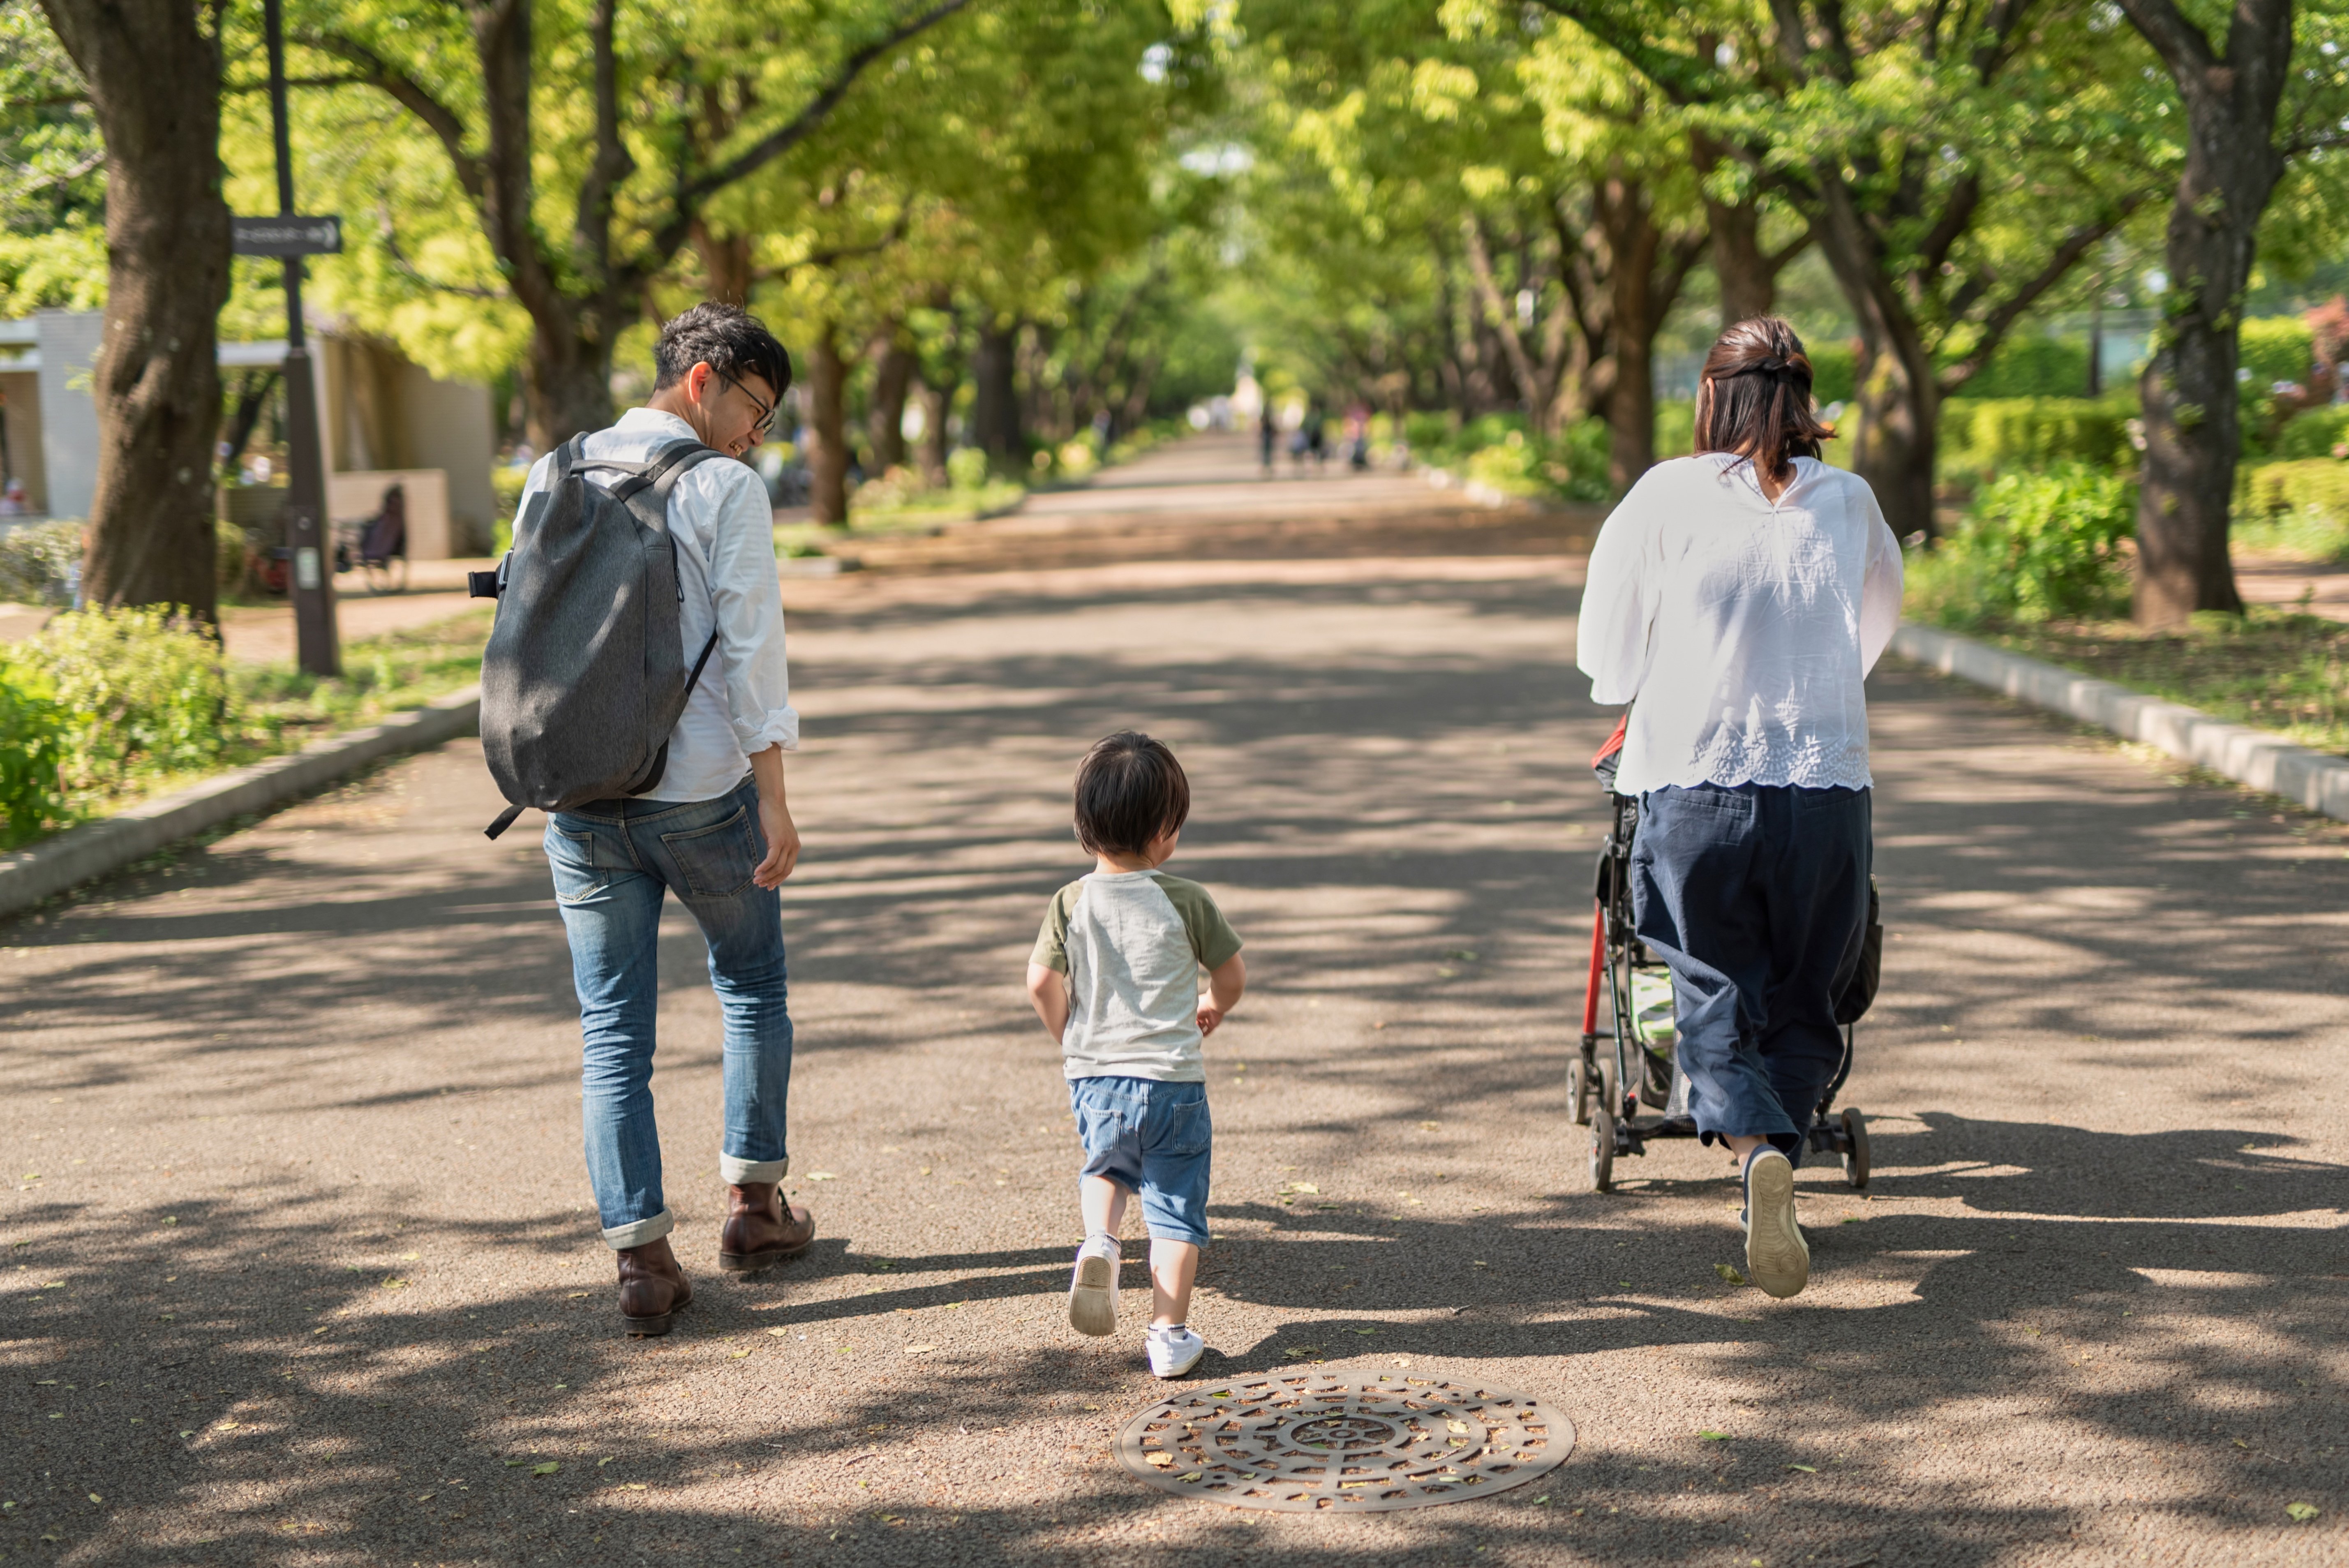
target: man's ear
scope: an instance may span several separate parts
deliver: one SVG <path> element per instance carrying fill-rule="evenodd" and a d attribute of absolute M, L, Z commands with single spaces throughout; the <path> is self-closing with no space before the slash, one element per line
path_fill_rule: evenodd
<path fill-rule="evenodd" d="M 696 403 L 704 402 L 708 397 L 707 388 L 715 373 L 708 362 L 699 360 L 689 369 L 684 378 L 684 383 L 689 397 Z"/>

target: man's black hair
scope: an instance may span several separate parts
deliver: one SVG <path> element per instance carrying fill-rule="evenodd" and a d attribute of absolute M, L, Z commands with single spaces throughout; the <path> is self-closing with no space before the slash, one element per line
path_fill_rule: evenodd
<path fill-rule="evenodd" d="M 1166 745 L 1136 730 L 1113 733 L 1094 744 L 1080 765 L 1074 786 L 1075 832 L 1080 843 L 1090 853 L 1141 857 L 1154 840 L 1181 828 L 1188 818 L 1190 793 L 1186 775 Z"/>
<path fill-rule="evenodd" d="M 665 389 L 679 382 L 697 363 L 708 363 L 715 373 L 739 380 L 745 376 L 758 376 L 771 386 L 773 402 L 779 402 L 792 382 L 791 364 L 785 349 L 760 320 L 737 304 L 705 300 L 663 325 L 655 346 L 656 389 Z"/>

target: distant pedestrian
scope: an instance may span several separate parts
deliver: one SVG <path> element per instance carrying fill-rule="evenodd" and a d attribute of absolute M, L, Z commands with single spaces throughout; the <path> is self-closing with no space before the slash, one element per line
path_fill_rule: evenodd
<path fill-rule="evenodd" d="M 1269 477 L 1274 470 L 1278 424 L 1273 407 L 1268 398 L 1261 409 L 1258 423 L 1258 432 L 1260 464 L 1265 475 Z"/>
<path fill-rule="evenodd" d="M 1204 887 L 1157 870 L 1174 854 L 1190 806 L 1188 779 L 1168 747 L 1138 732 L 1123 731 L 1097 742 L 1080 766 L 1073 792 L 1077 839 L 1096 859 L 1096 870 L 1054 895 L 1028 966 L 1027 991 L 1047 1030 L 1060 1045 L 1083 1153 L 1079 1197 L 1087 1238 L 1078 1251 L 1070 1298 L 1070 1321 L 1080 1333 L 1105 1336 L 1115 1330 L 1122 1222 L 1128 1199 L 1138 1196 L 1149 1233 L 1153 1314 L 1145 1342 L 1150 1367 L 1161 1377 L 1178 1377 L 1197 1366 L 1205 1340 L 1187 1326 L 1187 1308 L 1206 1231 L 1212 1137 L 1202 1044 L 1240 999 L 1247 981 L 1240 940 Z M 1209 999 L 1201 1006 L 1199 975 L 1207 971 Z"/>
<path fill-rule="evenodd" d="M 654 347 L 657 382 L 649 401 L 583 440 L 585 459 L 640 463 L 704 445 L 722 454 L 682 473 L 669 497 L 666 519 L 676 547 L 679 634 L 686 665 L 709 659 L 666 748 L 666 768 L 643 793 L 550 814 L 543 842 L 572 954 L 584 1037 L 583 1108 L 586 1164 L 605 1243 L 617 1253 L 620 1315 L 630 1335 L 664 1335 L 693 1293 L 667 1238 L 673 1228 L 650 1088 L 662 964 L 658 934 L 664 900 L 672 892 L 702 930 L 722 1019 L 723 1124 L 716 1172 L 727 1187 L 726 1216 L 715 1239 L 721 1269 L 751 1272 L 805 1251 L 814 1233 L 807 1210 L 783 1204 L 780 1187 L 788 1171 L 785 1113 L 793 1047 L 778 887 L 793 872 L 801 844 L 787 803 L 782 755 L 798 747 L 799 718 L 790 700 L 771 510 L 762 480 L 742 460 L 765 435 L 792 376 L 786 352 L 758 320 L 732 304 L 703 303 L 665 325 Z M 550 480 L 552 455 L 533 469 L 515 525 L 523 532 Z M 589 482 L 615 485 L 625 476 L 607 469 Z"/>
<path fill-rule="evenodd" d="M 1898 624 L 1903 577 L 1900 550 L 1867 481 L 1820 460 L 1820 443 L 1834 434 L 1815 412 L 1812 366 L 1792 327 L 1778 318 L 1751 318 L 1727 329 L 1707 355 L 1695 407 L 1693 455 L 1651 467 L 1606 521 L 1589 559 L 1577 653 L 1598 703 L 1633 703 L 1614 789 L 1640 800 L 1631 861 L 1635 932 L 1671 972 L 1680 1063 L 1700 1138 L 1725 1141 L 1743 1161 L 1748 1274 L 1772 1296 L 1792 1296 L 1806 1284 L 1810 1255 L 1795 1215 L 1793 1176 L 1814 1114 L 1844 1056 L 1836 1005 L 1862 957 L 1872 864 L 1871 780 L 1864 681 Z"/>

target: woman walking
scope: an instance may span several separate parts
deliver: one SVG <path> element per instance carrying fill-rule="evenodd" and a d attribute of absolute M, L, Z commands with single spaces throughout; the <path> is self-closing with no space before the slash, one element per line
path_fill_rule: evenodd
<path fill-rule="evenodd" d="M 1865 679 L 1896 627 L 1903 582 L 1899 548 L 1865 480 L 1820 461 L 1820 443 L 1834 435 L 1814 411 L 1812 366 L 1789 324 L 1760 317 L 1730 326 L 1709 352 L 1696 401 L 1693 455 L 1651 468 L 1607 520 L 1592 552 L 1578 625 L 1578 659 L 1599 704 L 1632 704 L 1615 789 L 1641 800 L 1632 865 L 1635 932 L 1672 971 L 1681 1063 L 1701 1139 L 1724 1141 L 1742 1161 L 1748 1275 L 1774 1297 L 1796 1295 L 1808 1280 L 1808 1250 L 1795 1220 L 1792 1175 L 1813 1113 L 1843 1052 L 1834 1002 L 1859 960 L 1872 854 Z"/>

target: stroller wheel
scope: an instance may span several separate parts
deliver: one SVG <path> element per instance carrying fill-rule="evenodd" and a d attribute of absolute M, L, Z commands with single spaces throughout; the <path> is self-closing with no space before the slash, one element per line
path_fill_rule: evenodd
<path fill-rule="evenodd" d="M 1863 1114 L 1857 1108 L 1846 1108 L 1841 1113 L 1841 1125 L 1848 1143 L 1842 1158 L 1847 1181 L 1854 1190 L 1865 1190 L 1868 1182 L 1870 1168 L 1868 1136 Z"/>
<path fill-rule="evenodd" d="M 1592 1092 L 1588 1063 L 1578 1054 L 1569 1063 L 1568 1084 L 1574 1120 L 1577 1125 L 1588 1125 L 1591 1118 Z"/>
<path fill-rule="evenodd" d="M 1598 1103 L 1612 1116 L 1621 1116 L 1623 1109 L 1615 1058 L 1611 1050 L 1600 1056 L 1599 1066 Z"/>
<path fill-rule="evenodd" d="M 1600 1192 L 1612 1191 L 1611 1171 L 1616 1142 L 1616 1119 L 1611 1111 L 1602 1108 L 1592 1116 L 1590 1122 L 1592 1140 L 1590 1168 L 1594 1190 Z"/>

